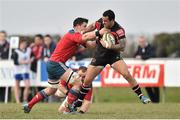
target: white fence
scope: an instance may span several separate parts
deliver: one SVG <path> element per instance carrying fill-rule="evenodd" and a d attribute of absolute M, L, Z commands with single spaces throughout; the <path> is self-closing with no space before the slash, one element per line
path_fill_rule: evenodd
<path fill-rule="evenodd" d="M 145 61 L 138 60 L 132 59 L 124 59 L 128 66 L 129 70 L 134 78 L 136 78 L 136 79 L 141 86 L 155 86 L 176 87 L 180 87 L 180 59 L 152 59 Z M 128 86 L 128 84 L 126 80 L 119 74 L 108 66 L 106 66 L 106 68 L 102 71 L 100 75 L 96 77 L 97 78 L 93 81 L 93 85 L 94 87 L 115 86 Z M 6 96 L 5 100 L 7 103 L 7 99 L 8 87 L 14 86 L 14 82 L 15 82 L 13 75 L 14 71 L 14 68 L 13 61 L 0 61 L 0 87 L 6 87 Z M 31 86 L 47 86 L 47 75 L 46 70 L 44 64 L 41 64 L 44 62 L 39 61 L 38 66 L 38 70 L 36 78 L 30 77 L 34 79 L 30 79 Z M 86 66 L 90 63 L 90 59 L 86 59 L 88 60 L 77 61 L 79 62 L 69 61 L 65 64 L 72 68 L 76 69 L 80 66 Z M 23 82 L 21 84 L 23 87 Z"/>

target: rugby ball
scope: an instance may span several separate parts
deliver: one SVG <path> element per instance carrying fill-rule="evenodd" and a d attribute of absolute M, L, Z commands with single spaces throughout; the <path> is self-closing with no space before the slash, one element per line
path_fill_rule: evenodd
<path fill-rule="evenodd" d="M 104 33 L 102 38 L 100 42 L 101 42 L 102 46 L 106 48 L 109 48 L 113 45 L 115 45 L 115 37 L 110 33 Z"/>

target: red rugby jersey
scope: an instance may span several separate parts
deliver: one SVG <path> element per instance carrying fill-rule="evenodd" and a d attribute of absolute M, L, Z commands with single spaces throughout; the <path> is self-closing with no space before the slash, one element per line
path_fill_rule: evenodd
<path fill-rule="evenodd" d="M 59 41 L 53 53 L 50 58 L 50 60 L 56 62 L 60 62 L 64 63 L 74 55 L 75 55 L 76 51 L 78 50 L 78 46 L 81 45 L 85 46 L 85 42 L 82 41 L 82 34 L 78 32 L 73 31 L 75 30 L 71 30 L 63 36 Z"/>

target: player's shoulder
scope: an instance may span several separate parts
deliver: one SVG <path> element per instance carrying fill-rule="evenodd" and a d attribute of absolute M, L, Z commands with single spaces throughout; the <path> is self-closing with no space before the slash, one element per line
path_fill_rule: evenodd
<path fill-rule="evenodd" d="M 80 35 L 80 33 L 75 31 L 76 30 L 73 29 L 69 30 L 67 34 L 65 34 L 65 36 L 69 36 Z"/>
<path fill-rule="evenodd" d="M 73 29 L 72 29 L 67 32 L 70 34 L 75 34 L 75 30 Z"/>
<path fill-rule="evenodd" d="M 115 23 L 114 27 L 117 29 L 124 29 L 116 20 Z"/>

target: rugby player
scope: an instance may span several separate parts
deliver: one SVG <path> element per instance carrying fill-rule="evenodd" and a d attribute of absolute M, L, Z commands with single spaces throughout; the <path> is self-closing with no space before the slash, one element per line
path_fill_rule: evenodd
<path fill-rule="evenodd" d="M 61 113 L 65 113 L 66 108 L 65 107 L 65 103 L 67 102 L 67 98 L 66 96 L 71 88 L 72 88 L 73 84 L 66 83 L 66 81 L 62 80 L 61 79 L 59 88 L 55 94 L 56 96 L 61 97 L 66 97 L 66 98 L 60 106 L 58 110 L 60 114 Z M 81 102 L 82 105 L 77 107 L 80 107 L 78 111 L 78 112 L 83 114 L 83 113 L 87 112 L 87 111 L 89 108 L 91 104 L 92 99 L 92 95 L 93 89 L 92 91 L 92 87 L 91 85 L 91 90 L 88 92 L 83 101 L 78 101 Z M 77 73 L 82 81 L 82 83 L 84 79 L 86 74 L 87 68 L 88 67 L 81 66 L 77 71 Z"/>
<path fill-rule="evenodd" d="M 132 89 L 137 95 L 142 103 L 146 104 L 150 102 L 150 99 L 144 96 L 139 85 L 135 79 L 133 78 L 128 70 L 127 64 L 124 61 L 120 53 L 120 52 L 124 51 L 126 42 L 125 30 L 115 21 L 115 15 L 113 11 L 112 10 L 108 10 L 104 12 L 102 18 L 101 18 L 97 21 L 89 26 L 87 28 L 84 32 L 88 32 L 97 29 L 96 35 L 102 28 L 105 28 L 110 29 L 110 33 L 114 35 L 116 44 L 108 48 L 103 47 L 100 41 L 101 40 L 97 40 L 97 46 L 95 51 L 94 56 L 89 66 L 88 67 L 86 76 L 83 84 L 80 91 L 80 95 L 79 99 L 82 100 L 83 100 L 85 95 L 87 94 L 90 89 L 90 86 L 95 77 L 102 71 L 104 67 L 108 64 L 116 71 L 122 75 L 128 82 L 130 85 Z M 101 37 L 103 36 L 99 34 L 99 39 L 103 38 Z M 75 102 L 74 104 L 79 104 L 77 100 L 77 103 Z"/>
<path fill-rule="evenodd" d="M 48 80 L 49 86 L 36 94 L 29 103 L 23 105 L 23 109 L 25 113 L 29 113 L 34 105 L 43 99 L 49 96 L 54 94 L 56 92 L 59 85 L 59 80 L 64 80 L 68 83 L 69 82 L 70 83 L 74 82 L 74 86 L 71 89 L 68 94 L 67 102 L 70 106 L 72 104 L 73 100 L 77 98 L 79 93 L 79 89 L 81 85 L 81 81 L 77 79 L 76 80 L 76 82 L 73 80 L 78 77 L 78 74 L 71 69 L 66 67 L 65 64 L 65 62 L 73 56 L 77 50 L 79 45 L 81 45 L 86 46 L 86 42 L 92 40 L 94 40 L 97 36 L 96 32 L 94 31 L 83 34 L 81 34 L 87 26 L 88 20 L 84 18 L 79 18 L 79 17 L 75 19 L 73 23 L 73 29 L 66 33 L 58 43 L 55 49 L 48 62 L 47 63 Z M 106 32 L 109 31 L 105 28 L 99 31 L 99 34 L 102 35 Z M 67 107 L 67 113 L 68 111 L 70 107 L 68 106 Z"/>

